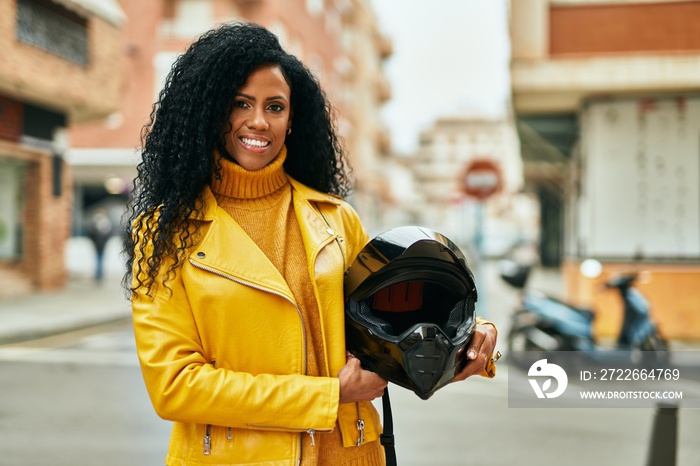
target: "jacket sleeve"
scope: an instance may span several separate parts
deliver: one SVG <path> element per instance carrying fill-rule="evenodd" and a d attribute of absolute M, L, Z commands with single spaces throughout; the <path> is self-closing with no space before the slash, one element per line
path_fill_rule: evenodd
<path fill-rule="evenodd" d="M 161 418 L 179 422 L 209 424 L 241 428 L 304 431 L 309 429 L 320 430 L 333 430 L 337 418 L 339 395 L 339 381 L 335 378 L 312 377 L 297 374 L 283 375 L 246 373 L 215 367 L 215 361 L 208 361 L 180 274 L 176 274 L 164 287 L 160 274 L 150 297 L 142 287 L 132 299 L 133 320 L 138 354 L 146 387 L 156 412 Z"/>
<path fill-rule="evenodd" d="M 349 247 L 347 251 L 348 255 L 347 262 L 347 267 L 351 264 L 362 249 L 370 240 L 369 236 L 362 224 L 357 213 L 350 204 L 344 202 L 342 205 L 342 214 L 346 232 L 352 237 L 348 240 Z"/>
<path fill-rule="evenodd" d="M 492 378 L 496 376 L 496 367 L 495 362 L 498 358 L 495 357 L 495 352 L 487 361 L 486 366 L 483 372 L 479 375 L 483 377 Z M 495 324 L 482 318 L 479 315 L 476 319 L 476 324 L 487 325 L 492 325 L 496 333 L 496 337 L 498 334 L 498 330 Z"/>

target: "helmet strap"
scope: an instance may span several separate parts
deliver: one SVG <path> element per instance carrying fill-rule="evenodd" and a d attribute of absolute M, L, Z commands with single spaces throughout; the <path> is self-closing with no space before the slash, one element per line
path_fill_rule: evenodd
<path fill-rule="evenodd" d="M 388 386 L 386 386 L 382 397 L 383 417 L 383 432 L 380 436 L 380 443 L 385 447 L 386 466 L 396 466 L 397 462 L 395 448 L 395 443 L 393 431 L 393 420 L 389 395 Z"/>

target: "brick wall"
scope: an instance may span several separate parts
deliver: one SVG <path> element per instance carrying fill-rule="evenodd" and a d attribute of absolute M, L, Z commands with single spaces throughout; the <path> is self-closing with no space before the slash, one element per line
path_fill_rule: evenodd
<path fill-rule="evenodd" d="M 73 126 L 70 131 L 71 146 L 81 148 L 102 148 L 121 147 L 134 148 L 139 146 L 141 129 L 148 120 L 155 97 L 154 85 L 155 81 L 154 58 L 161 44 L 158 39 L 158 32 L 163 8 L 162 1 L 123 0 L 121 4 L 128 18 L 125 26 L 124 33 L 120 36 L 118 49 L 121 53 L 122 66 L 125 79 L 122 83 L 122 95 L 119 112 L 121 117 L 116 124 L 101 120 Z M 173 50 L 184 50 L 191 41 L 181 41 Z"/>
<path fill-rule="evenodd" d="M 24 200 L 24 208 L 21 214 L 24 250 L 18 261 L 0 261 L 0 280 L 4 284 L 0 289 L 0 297 L 24 293 L 30 290 L 46 291 L 63 287 L 67 279 L 67 272 L 65 266 L 65 246 L 70 233 L 71 210 L 73 194 L 70 168 L 66 163 L 62 163 L 62 194 L 57 198 L 53 193 L 53 159 L 47 152 L 34 150 L 4 141 L 0 141 L 0 154 L 5 157 L 26 163 L 25 177 L 22 189 Z"/>
<path fill-rule="evenodd" d="M 609 5 L 559 5 L 550 7 L 550 52 L 553 57 L 577 55 L 646 53 L 693 52 L 700 50 L 700 28 L 697 23 L 700 16 L 700 2 L 667 2 L 665 3 L 649 3 Z"/>
<path fill-rule="evenodd" d="M 96 16 L 88 18 L 89 63 L 84 67 L 35 46 L 19 41 L 16 36 L 17 0 L 0 0 L 0 69 L 0 90 L 9 95 L 15 95 L 21 100 L 30 100 L 45 106 L 63 110 L 70 115 L 71 121 L 80 121 L 106 116 L 119 108 L 122 83 L 122 34 L 121 29 Z"/>
<path fill-rule="evenodd" d="M 53 165 L 51 157 L 41 155 L 30 167 L 27 174 L 25 193 L 27 197 L 26 209 L 28 230 L 26 238 L 28 245 L 32 245 L 32 255 L 34 260 L 28 263 L 29 273 L 39 290 L 57 289 L 63 286 L 67 278 L 67 272 L 65 266 L 65 246 L 70 234 L 70 217 L 72 201 L 72 184 L 69 169 L 66 163 L 62 163 L 62 191 L 60 197 L 53 196 Z"/>

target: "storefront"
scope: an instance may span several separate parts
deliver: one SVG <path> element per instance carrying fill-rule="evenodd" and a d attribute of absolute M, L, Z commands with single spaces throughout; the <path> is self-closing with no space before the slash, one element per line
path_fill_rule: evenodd
<path fill-rule="evenodd" d="M 22 256 L 23 234 L 23 228 L 21 215 L 23 211 L 23 198 L 24 183 L 26 168 L 26 164 L 21 162 L 10 159 L 0 158 L 0 260 L 7 261 L 16 260 Z"/>
<path fill-rule="evenodd" d="M 53 110 L 3 95 L 0 99 L 0 283 L 0 297 L 26 293 L 35 290 L 49 290 L 59 288 L 64 285 L 67 277 L 64 265 L 64 243 L 69 234 L 72 196 L 70 171 L 63 158 L 66 115 Z"/>

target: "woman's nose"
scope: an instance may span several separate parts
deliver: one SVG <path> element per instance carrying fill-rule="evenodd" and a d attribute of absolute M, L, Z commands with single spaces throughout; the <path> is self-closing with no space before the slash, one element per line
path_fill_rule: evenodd
<path fill-rule="evenodd" d="M 265 117 L 263 109 L 254 109 L 249 117 L 247 124 L 249 128 L 259 130 L 263 130 L 268 129 L 269 125 Z"/>

